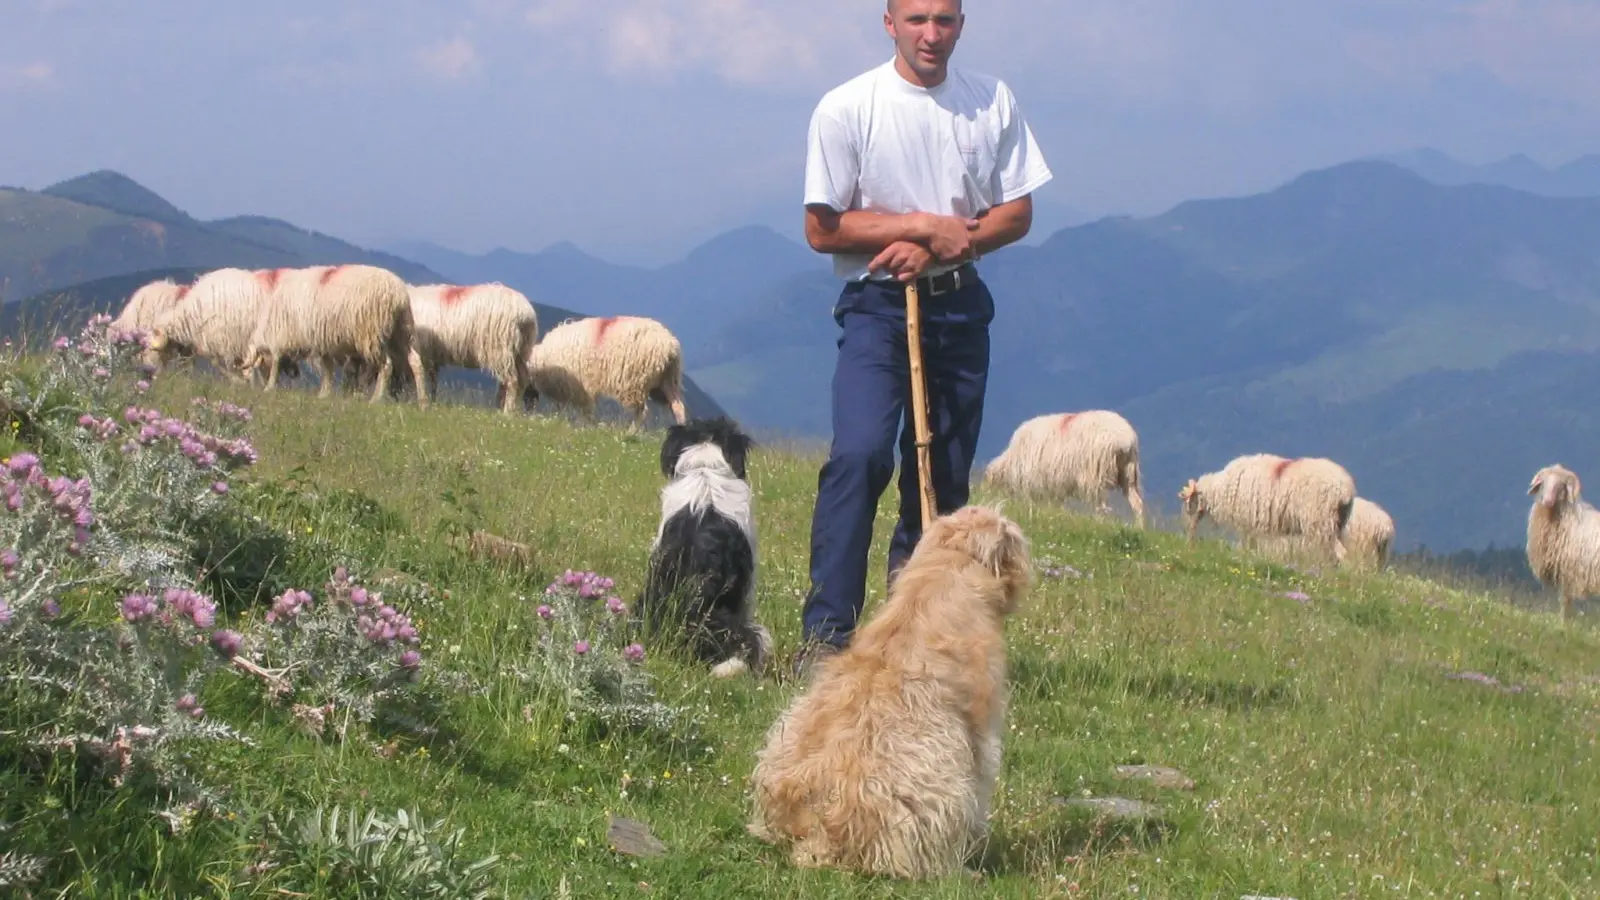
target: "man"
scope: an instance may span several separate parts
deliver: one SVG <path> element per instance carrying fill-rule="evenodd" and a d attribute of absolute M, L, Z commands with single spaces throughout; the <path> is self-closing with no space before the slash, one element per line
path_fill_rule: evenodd
<path fill-rule="evenodd" d="M 833 313 L 841 329 L 833 387 L 833 440 L 829 458 L 820 471 L 811 540 L 811 590 L 803 611 L 804 646 L 795 661 L 800 675 L 819 657 L 847 644 L 862 610 L 874 513 L 894 469 L 897 428 L 901 461 L 899 519 L 889 547 L 889 581 L 909 555 L 922 531 L 906 340 L 905 284 L 917 279 L 921 307 L 934 489 L 940 515 L 966 504 L 985 397 L 994 302 L 973 264 L 979 257 L 1024 237 L 1032 222 L 1031 194 L 1052 177 L 1009 88 L 999 79 L 950 66 L 949 59 L 965 24 L 960 0 L 889 0 L 883 22 L 896 50 L 892 59 L 825 93 L 810 119 L 804 193 L 806 236 L 812 249 L 833 255 L 835 272 L 846 281 Z"/>

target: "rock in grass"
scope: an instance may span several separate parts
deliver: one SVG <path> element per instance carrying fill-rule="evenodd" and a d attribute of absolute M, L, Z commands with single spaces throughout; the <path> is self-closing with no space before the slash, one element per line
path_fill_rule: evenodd
<path fill-rule="evenodd" d="M 1168 767 L 1145 765 L 1120 765 L 1115 767 L 1115 774 L 1122 779 L 1145 778 L 1158 787 L 1185 790 L 1194 790 L 1195 782 L 1179 770 Z"/>
<path fill-rule="evenodd" d="M 1090 798 L 1057 798 L 1057 803 L 1069 806 L 1087 809 L 1114 819 L 1127 821 L 1158 820 L 1162 817 L 1162 811 L 1152 804 L 1137 800 L 1118 797 L 1092 797 Z"/>
<path fill-rule="evenodd" d="M 613 850 L 626 855 L 645 857 L 658 856 L 666 852 L 667 846 L 655 837 L 647 826 L 634 820 L 616 817 L 609 817 L 608 830 L 608 840 Z"/>

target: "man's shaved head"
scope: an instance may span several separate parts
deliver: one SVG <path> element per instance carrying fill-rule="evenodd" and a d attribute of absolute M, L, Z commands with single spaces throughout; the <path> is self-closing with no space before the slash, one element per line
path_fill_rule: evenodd
<path fill-rule="evenodd" d="M 959 38 L 964 22 L 961 0 L 886 0 L 885 29 L 894 41 L 896 49 L 896 70 L 908 80 L 930 87 L 941 83 L 945 77 L 949 58 Z"/>

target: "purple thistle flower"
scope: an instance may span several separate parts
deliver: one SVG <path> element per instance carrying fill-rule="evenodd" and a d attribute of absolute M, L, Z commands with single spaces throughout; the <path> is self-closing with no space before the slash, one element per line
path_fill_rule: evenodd
<path fill-rule="evenodd" d="M 9 624 L 12 618 L 12 611 L 9 605 L 2 599 L 0 599 L 0 627 Z"/>
<path fill-rule="evenodd" d="M 139 393 L 145 393 L 150 389 L 151 385 L 149 381 L 142 379 L 133 384 L 135 391 Z"/>
<path fill-rule="evenodd" d="M 404 651 L 399 658 L 399 663 L 402 668 L 414 670 L 420 666 L 421 656 L 419 652 L 413 649 Z"/>
<path fill-rule="evenodd" d="M 369 596 L 367 591 L 364 587 L 358 586 L 350 589 L 350 601 L 352 605 L 359 608 L 365 606 L 369 601 Z"/>
<path fill-rule="evenodd" d="M 198 700 L 192 693 L 183 695 L 175 704 L 178 711 L 186 713 L 195 718 L 201 718 L 204 714 L 204 708 L 199 705 Z"/>
<path fill-rule="evenodd" d="M 644 649 L 640 643 L 631 643 L 623 651 L 624 658 L 631 662 L 640 662 L 644 659 L 645 653 Z"/>
<path fill-rule="evenodd" d="M 216 603 L 206 596 L 187 589 L 172 588 L 165 590 L 164 597 L 167 604 L 179 614 L 185 616 L 198 628 L 204 629 L 213 626 L 215 619 Z"/>
<path fill-rule="evenodd" d="M 232 659 L 240 651 L 242 644 L 242 635 L 232 630 L 217 630 L 211 637 L 211 646 L 225 659 Z"/>
<path fill-rule="evenodd" d="M 9 457 L 5 462 L 8 471 L 15 476 L 26 476 L 32 473 L 39 465 L 39 460 L 34 454 L 27 452 L 22 452 Z"/>
<path fill-rule="evenodd" d="M 149 618 L 154 615 L 157 609 L 157 603 L 154 598 L 141 594 L 129 594 L 124 597 L 120 603 L 120 610 L 123 617 L 127 622 L 134 623 Z"/>
<path fill-rule="evenodd" d="M 61 614 L 61 608 L 59 603 L 53 599 L 48 599 L 41 604 L 41 611 L 45 619 L 54 619 Z"/>
<path fill-rule="evenodd" d="M 574 646 L 574 653 L 580 656 L 585 655 L 590 651 L 590 643 L 586 640 L 578 640 Z"/>
<path fill-rule="evenodd" d="M 219 480 L 219 481 L 212 483 L 211 490 L 215 493 L 221 495 L 227 494 L 229 490 L 228 482 Z"/>
<path fill-rule="evenodd" d="M 55 350 L 62 351 L 68 349 L 70 342 L 66 336 L 60 336 L 52 343 Z"/>
<path fill-rule="evenodd" d="M 554 614 L 552 608 L 548 605 L 541 604 L 536 611 L 539 617 L 547 620 L 552 618 Z"/>
<path fill-rule="evenodd" d="M 110 378 L 110 371 L 102 367 L 97 367 L 92 370 L 92 376 L 98 380 L 105 380 Z"/>
<path fill-rule="evenodd" d="M 626 611 L 626 606 L 617 596 L 609 596 L 606 602 L 606 606 L 608 611 L 615 615 L 623 615 Z"/>

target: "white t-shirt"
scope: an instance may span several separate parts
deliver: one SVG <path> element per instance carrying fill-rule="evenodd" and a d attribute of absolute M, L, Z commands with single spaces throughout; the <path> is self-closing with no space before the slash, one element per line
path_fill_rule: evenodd
<path fill-rule="evenodd" d="M 1001 79 L 949 66 L 945 80 L 930 89 L 911 84 L 895 70 L 892 59 L 830 90 L 820 100 L 810 120 L 804 190 L 804 204 L 825 204 L 840 212 L 856 209 L 888 213 L 927 212 L 968 217 L 1035 191 L 1053 177 L 1011 91 Z M 834 272 L 846 280 L 893 277 L 866 271 L 871 255 L 834 254 Z M 937 274 L 956 266 L 936 265 L 926 274 Z"/>

